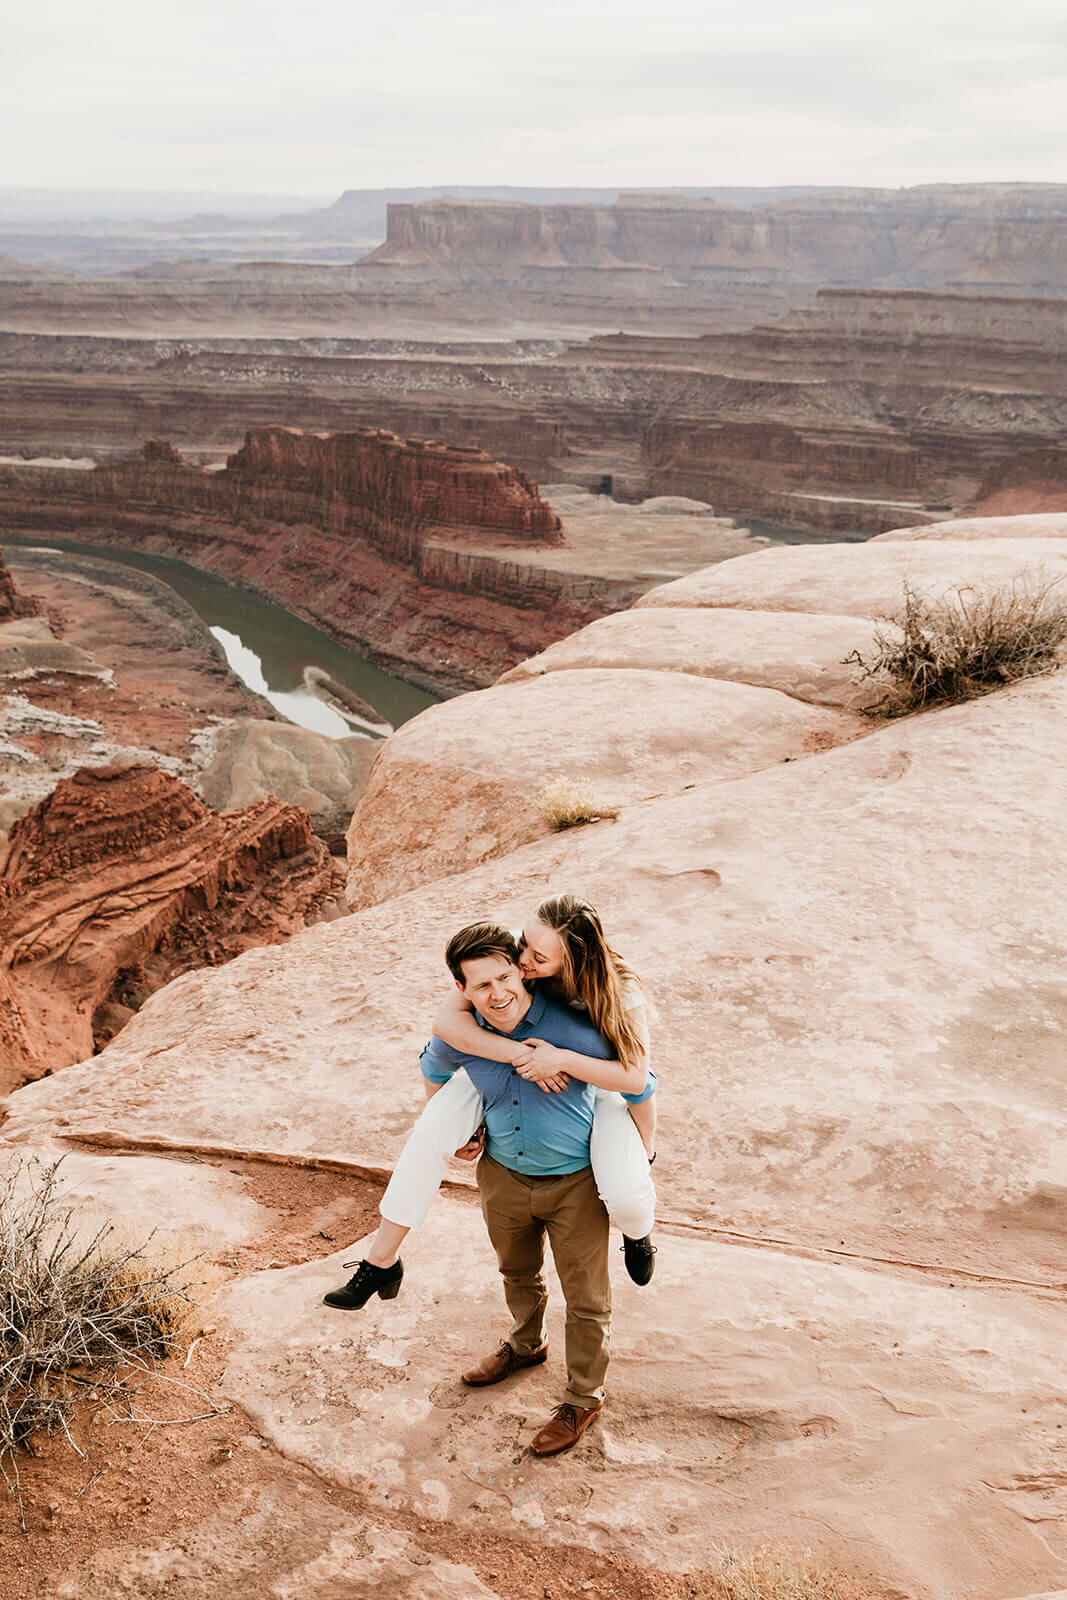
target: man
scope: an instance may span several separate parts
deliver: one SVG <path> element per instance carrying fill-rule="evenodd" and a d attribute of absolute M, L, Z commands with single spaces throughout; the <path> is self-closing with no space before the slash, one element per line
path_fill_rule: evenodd
<path fill-rule="evenodd" d="M 562 1404 L 530 1443 L 535 1455 L 554 1455 L 574 1446 L 600 1410 L 609 1355 L 611 1298 L 608 1268 L 608 1220 L 593 1178 L 588 1150 L 596 1090 L 573 1077 L 561 1092 L 546 1093 L 510 1066 L 461 1053 L 434 1036 L 421 1055 L 422 1072 L 430 1083 L 441 1084 L 463 1067 L 484 1101 L 486 1147 L 476 1171 L 483 1212 L 504 1282 L 504 1295 L 514 1320 L 509 1338 L 479 1365 L 462 1375 L 465 1384 L 484 1387 L 546 1360 L 545 1325 L 547 1293 L 542 1273 L 546 1233 L 565 1297 L 567 1385 Z M 613 1054 L 585 1015 L 526 989 L 517 963 L 519 951 L 511 933 L 495 924 L 480 923 L 459 931 L 448 944 L 445 957 L 456 983 L 473 1006 L 481 1025 L 519 1039 L 538 1038 L 560 1048 L 557 1066 L 565 1073 L 567 1050 L 609 1061 Z M 638 1105 L 656 1091 L 653 1074 L 640 1092 L 623 1096 Z"/>

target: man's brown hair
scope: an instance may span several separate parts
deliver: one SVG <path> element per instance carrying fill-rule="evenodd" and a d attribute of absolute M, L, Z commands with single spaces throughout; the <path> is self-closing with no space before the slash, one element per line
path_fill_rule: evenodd
<path fill-rule="evenodd" d="M 479 922 L 463 928 L 450 939 L 446 948 L 445 958 L 450 971 L 457 982 L 463 986 L 465 979 L 462 962 L 491 956 L 500 956 L 517 966 L 519 957 L 519 947 L 511 932 L 502 926 L 488 922 Z"/>

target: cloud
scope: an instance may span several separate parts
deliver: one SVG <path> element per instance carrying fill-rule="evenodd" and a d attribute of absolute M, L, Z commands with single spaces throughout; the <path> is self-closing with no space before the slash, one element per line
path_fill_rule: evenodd
<path fill-rule="evenodd" d="M 1014 177 L 1067 181 L 1067 33 L 1059 0 L 902 1 L 859 8 L 850 0 L 766 0 L 741 12 L 716 0 L 644 1 L 460 0 L 454 5 L 322 0 L 312 9 L 236 0 L 188 0 L 178 9 L 143 8 L 139 0 L 101 0 L 92 10 L 60 0 L 49 0 L 12 18 L 6 29 L 7 82 L 0 114 L 1 183 L 148 185 L 316 192 L 409 183 L 621 184 L 886 183 Z"/>

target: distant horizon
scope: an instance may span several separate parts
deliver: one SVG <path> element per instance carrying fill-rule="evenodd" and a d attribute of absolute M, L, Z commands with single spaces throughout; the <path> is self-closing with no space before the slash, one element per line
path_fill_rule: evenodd
<path fill-rule="evenodd" d="M 399 193 L 474 191 L 542 192 L 560 194 L 671 194 L 694 197 L 714 193 L 879 191 L 889 193 L 928 188 L 1066 188 L 1067 182 L 1023 177 L 966 181 L 934 180 L 903 184 L 839 182 L 833 183 L 673 183 L 557 184 L 510 182 L 470 183 L 456 179 L 435 183 L 380 184 L 361 187 L 352 183 L 330 192 L 224 189 L 138 185 L 58 184 L 0 184 L 0 226 L 16 222 L 164 220 L 184 218 L 210 204 L 214 216 L 237 211 L 249 217 L 270 217 L 289 210 L 315 212 L 335 205 L 347 194 L 372 196 Z M 110 216 L 96 209 L 105 204 L 129 204 L 132 210 Z M 50 201 L 60 208 L 48 211 Z"/>

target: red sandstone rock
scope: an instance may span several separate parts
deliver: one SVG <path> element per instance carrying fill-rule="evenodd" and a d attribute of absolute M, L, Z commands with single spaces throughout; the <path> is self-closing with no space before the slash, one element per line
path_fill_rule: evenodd
<path fill-rule="evenodd" d="M 279 942 L 299 930 L 311 913 L 327 911 L 337 896 L 336 876 L 325 846 L 312 835 L 307 813 L 272 799 L 231 814 L 214 814 L 177 780 L 152 767 L 82 769 L 14 825 L 0 864 L 0 1072 L 6 1087 L 82 1058 L 107 1041 L 149 994 L 183 971 L 224 962 L 247 948 Z"/>
<path fill-rule="evenodd" d="M 559 519 L 526 476 L 473 448 L 401 439 L 373 428 L 324 438 L 278 427 L 250 431 L 243 447 L 220 473 L 166 461 L 125 460 L 82 472 L 33 467 L 0 470 L 0 518 L 21 528 L 170 554 L 245 584 L 306 617 L 385 666 L 419 674 L 445 689 L 487 685 L 506 667 L 603 613 L 629 604 L 649 583 L 619 583 L 545 565 L 536 555 L 564 543 Z"/>
<path fill-rule="evenodd" d="M 20 594 L 16 591 L 13 579 L 4 561 L 2 549 L 0 552 L 0 621 L 7 621 L 37 614 L 37 605 L 32 598 Z"/>
<path fill-rule="evenodd" d="M 226 478 L 234 478 L 239 496 L 262 482 L 317 500 L 330 528 L 397 537 L 436 526 L 537 535 L 540 543 L 562 543 L 561 522 L 524 473 L 495 461 L 474 446 L 450 446 L 435 440 L 404 440 L 382 429 L 364 428 L 352 433 L 320 435 L 277 427 L 250 430 L 240 451 L 228 458 Z"/>
<path fill-rule="evenodd" d="M 166 439 L 146 439 L 142 447 L 142 458 L 149 462 L 159 462 L 177 465 L 182 464 L 183 460 L 181 453 Z"/>
<path fill-rule="evenodd" d="M 1041 450 L 1020 453 L 988 472 L 979 484 L 972 502 L 961 510 L 961 515 L 980 517 L 1062 511 L 1067 510 L 1067 448 L 1057 443 Z"/>
<path fill-rule="evenodd" d="M 13 581 L 9 572 L 3 561 L 2 551 L 0 551 L 0 618 L 8 619 L 16 615 L 16 594 Z"/>

